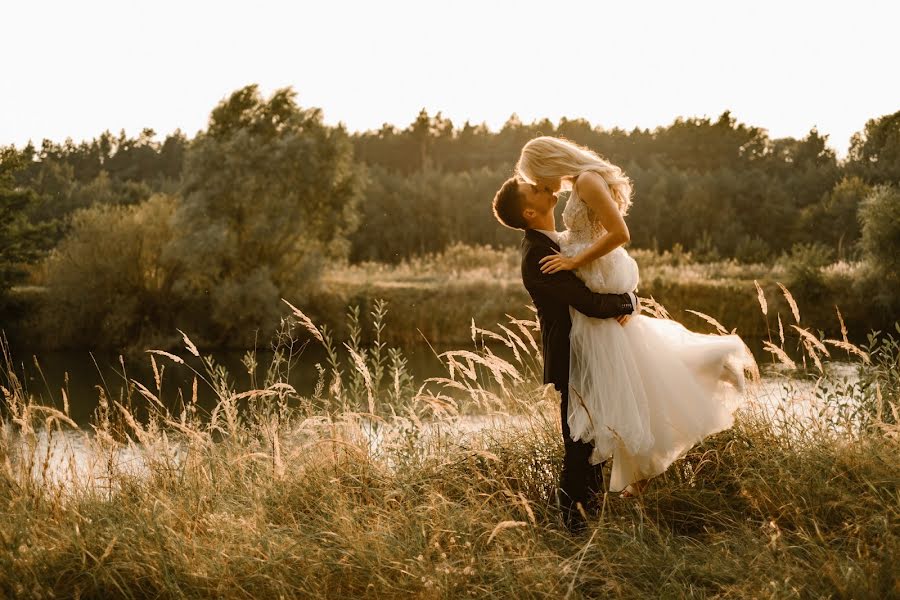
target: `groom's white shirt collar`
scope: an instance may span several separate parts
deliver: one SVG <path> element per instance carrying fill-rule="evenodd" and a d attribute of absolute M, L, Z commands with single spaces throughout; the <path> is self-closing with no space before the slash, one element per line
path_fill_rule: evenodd
<path fill-rule="evenodd" d="M 559 232 L 556 231 L 537 229 L 534 230 L 543 234 L 549 238 L 553 241 L 558 244 L 559 242 Z"/>

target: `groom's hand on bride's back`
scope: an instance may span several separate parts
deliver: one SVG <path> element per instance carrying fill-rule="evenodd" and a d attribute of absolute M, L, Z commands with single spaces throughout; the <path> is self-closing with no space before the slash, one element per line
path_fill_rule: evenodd
<path fill-rule="evenodd" d="M 628 322 L 632 316 L 640 314 L 641 310 L 640 300 L 636 293 L 636 289 L 635 291 L 629 293 L 630 298 L 631 296 L 633 309 L 632 313 L 616 317 L 616 319 L 619 324 L 624 326 Z"/>

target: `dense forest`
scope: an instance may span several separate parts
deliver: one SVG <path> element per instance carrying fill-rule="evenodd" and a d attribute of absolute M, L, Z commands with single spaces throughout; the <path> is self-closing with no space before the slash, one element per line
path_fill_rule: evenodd
<path fill-rule="evenodd" d="M 467 122 L 461 125 L 424 110 L 404 129 L 386 124 L 380 130 L 355 133 L 324 124 L 321 109 L 301 107 L 291 89 L 281 89 L 265 99 L 253 84 L 237 91 L 212 109 L 207 128 L 191 139 L 178 130 L 159 141 L 151 128 L 134 138 L 104 132 L 94 139 L 0 147 L 0 300 L 4 323 L 32 321 L 41 344 L 64 346 L 101 339 L 114 346 L 190 326 L 208 344 L 238 344 L 254 331 L 277 323 L 281 296 L 303 302 L 313 291 L 325 268 L 347 261 L 397 263 L 456 244 L 509 246 L 521 236 L 496 224 L 490 212 L 490 199 L 511 170 L 522 144 L 536 135 L 560 135 L 590 147 L 622 167 L 634 182 L 635 198 L 628 220 L 633 246 L 656 250 L 687 250 L 696 261 L 729 259 L 753 264 L 791 256 L 801 272 L 838 261 L 865 264 L 866 292 L 886 311 L 896 311 L 900 247 L 900 111 L 871 119 L 852 139 L 846 160 L 840 160 L 815 128 L 802 139 L 771 139 L 764 129 L 738 122 L 728 111 L 716 118 L 683 118 L 658 129 L 608 130 L 580 119 L 523 123 L 513 114 L 498 132 Z"/>

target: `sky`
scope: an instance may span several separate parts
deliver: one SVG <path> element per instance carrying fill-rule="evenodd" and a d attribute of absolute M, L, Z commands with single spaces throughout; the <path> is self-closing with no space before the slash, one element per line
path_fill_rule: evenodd
<path fill-rule="evenodd" d="M 727 109 L 741 122 L 767 129 L 771 137 L 804 137 L 814 126 L 843 157 L 852 135 L 870 119 L 900 110 L 900 3 L 893 1 L 635 1 L 503 0 L 311 2 L 163 0 L 0 1 L 0 145 L 92 139 L 105 130 L 135 136 L 147 126 L 161 138 L 178 128 L 189 136 L 206 127 L 211 109 L 235 90 L 256 82 L 265 96 L 280 87 L 293 86 L 300 106 L 322 108 L 327 123 L 344 123 L 351 132 L 379 128 L 385 122 L 405 128 L 422 108 L 445 115 L 458 126 L 467 120 L 497 129 L 515 112 L 524 121 L 581 117 L 600 127 L 651 128 L 670 124 L 677 117 L 716 117 Z"/>

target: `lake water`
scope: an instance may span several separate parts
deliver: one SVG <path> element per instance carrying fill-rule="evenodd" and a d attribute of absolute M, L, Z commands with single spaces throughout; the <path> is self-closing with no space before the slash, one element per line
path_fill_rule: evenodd
<path fill-rule="evenodd" d="M 42 353 L 14 354 L 15 371 L 29 392 L 43 404 L 63 409 L 63 388 L 68 396 L 70 418 L 80 425 L 87 425 L 99 403 L 101 387 L 109 398 L 118 399 L 125 393 L 127 379 L 136 380 L 157 393 L 149 354 L 141 359 L 123 359 L 124 369 L 118 354 L 106 352 L 68 351 Z M 179 390 L 186 400 L 191 397 L 194 374 L 190 367 L 205 375 L 205 368 L 201 360 L 184 351 L 177 353 L 187 364 L 179 364 L 164 356 L 154 355 L 157 365 L 162 370 L 162 399 L 173 409 L 180 404 L 178 400 Z M 309 344 L 294 358 L 287 380 L 301 395 L 311 396 L 318 379 L 317 363 L 327 368 L 325 351 L 320 345 Z M 404 351 L 409 372 L 419 381 L 429 377 L 446 375 L 446 370 L 427 343 Z M 214 360 L 225 368 L 234 387 L 238 392 L 250 389 L 251 376 L 242 362 L 245 351 L 218 351 L 212 353 Z M 271 351 L 261 351 L 257 353 L 256 382 L 261 387 L 273 355 Z M 201 379 L 198 384 L 198 406 L 211 409 L 216 401 L 216 394 Z M 136 405 L 144 404 L 139 394 L 132 394 Z M 341 367 L 346 372 L 353 367 L 346 363 Z M 493 348 L 498 354 L 503 355 L 502 349 Z M 452 348 L 437 348 L 438 353 Z M 0 382 L 7 376 L 0 374 Z M 342 347 L 342 356 L 347 354 Z"/>

